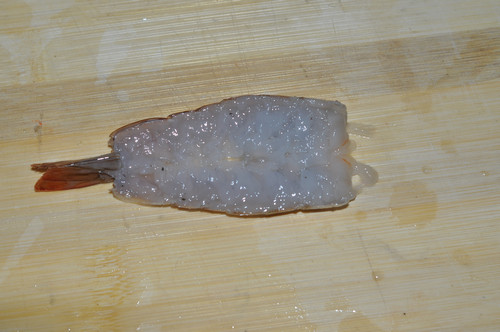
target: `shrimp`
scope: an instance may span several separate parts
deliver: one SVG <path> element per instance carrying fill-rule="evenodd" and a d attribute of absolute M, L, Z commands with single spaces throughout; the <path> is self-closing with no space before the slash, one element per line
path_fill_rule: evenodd
<path fill-rule="evenodd" d="M 50 191 L 80 188 L 101 183 L 113 182 L 112 192 L 115 197 L 125 201 L 148 205 L 162 205 L 190 209 L 217 211 L 231 215 L 264 215 L 310 209 L 326 209 L 344 206 L 354 199 L 358 191 L 353 186 L 352 177 L 358 174 L 365 185 L 373 185 L 377 180 L 377 175 L 373 168 L 357 162 L 349 155 L 352 149 L 346 129 L 347 119 L 346 107 L 341 102 L 307 98 L 264 95 L 247 95 L 228 99 L 190 111 L 176 113 L 164 118 L 147 119 L 127 125 L 112 132 L 109 144 L 113 152 L 97 157 L 72 161 L 32 164 L 32 170 L 45 172 L 35 186 L 35 191 Z"/>

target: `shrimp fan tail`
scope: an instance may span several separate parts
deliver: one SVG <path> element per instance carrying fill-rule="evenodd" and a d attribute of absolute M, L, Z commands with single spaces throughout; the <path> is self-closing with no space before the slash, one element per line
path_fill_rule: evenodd
<path fill-rule="evenodd" d="M 113 172 L 120 168 L 120 157 L 115 152 L 97 157 L 85 159 L 69 161 L 64 161 L 48 163 L 32 164 L 30 169 L 40 172 L 44 173 L 34 186 L 36 192 L 66 190 L 80 188 L 113 181 Z"/>

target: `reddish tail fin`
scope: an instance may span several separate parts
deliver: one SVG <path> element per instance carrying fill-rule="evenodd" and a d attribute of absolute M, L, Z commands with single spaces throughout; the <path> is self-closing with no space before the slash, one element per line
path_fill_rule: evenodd
<path fill-rule="evenodd" d="M 34 164 L 30 166 L 34 171 L 45 172 L 35 185 L 35 191 L 39 192 L 44 191 L 54 191 L 81 188 L 101 183 L 112 182 L 113 178 L 110 171 L 117 170 L 120 165 L 120 160 L 118 154 L 109 154 L 93 158 L 71 161 L 65 161 L 50 163 Z"/>

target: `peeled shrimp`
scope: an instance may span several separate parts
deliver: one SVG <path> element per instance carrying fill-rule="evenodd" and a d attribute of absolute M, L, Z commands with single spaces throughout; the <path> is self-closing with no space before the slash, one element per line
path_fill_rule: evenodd
<path fill-rule="evenodd" d="M 260 95 L 248 95 L 229 99 L 194 110 L 173 114 L 165 118 L 147 119 L 127 125 L 113 132 L 109 144 L 112 149 L 111 153 L 97 157 L 73 161 L 33 164 L 32 169 L 44 173 L 35 186 L 35 191 L 49 191 L 79 188 L 113 181 L 112 195 L 122 200 L 149 205 L 164 205 L 182 208 L 217 211 L 232 215 L 263 215 L 301 210 L 330 208 L 344 206 L 356 197 L 357 191 L 352 184 L 352 176 L 359 175 L 365 186 L 376 183 L 376 172 L 369 166 L 358 163 L 349 155 L 351 148 L 346 130 L 347 118 L 346 108 L 341 102 L 306 98 Z"/>

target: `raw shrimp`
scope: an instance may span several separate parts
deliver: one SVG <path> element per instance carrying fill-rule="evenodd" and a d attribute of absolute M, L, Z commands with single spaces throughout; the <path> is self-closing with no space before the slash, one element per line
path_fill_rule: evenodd
<path fill-rule="evenodd" d="M 167 205 L 181 208 L 217 211 L 232 215 L 263 215 L 309 209 L 322 209 L 345 206 L 358 194 L 352 183 L 352 176 L 359 175 L 363 185 L 373 185 L 378 177 L 371 167 L 358 163 L 349 155 L 351 148 L 346 130 L 347 118 L 346 108 L 341 102 L 306 98 L 262 95 L 248 95 L 229 99 L 194 110 L 173 114 L 165 118 L 147 119 L 127 125 L 113 132 L 109 144 L 113 152 L 102 156 L 74 161 L 33 164 L 32 169 L 44 173 L 35 186 L 35 191 L 49 191 L 79 188 L 100 183 L 114 182 L 112 193 L 119 199 L 147 205 Z"/>

